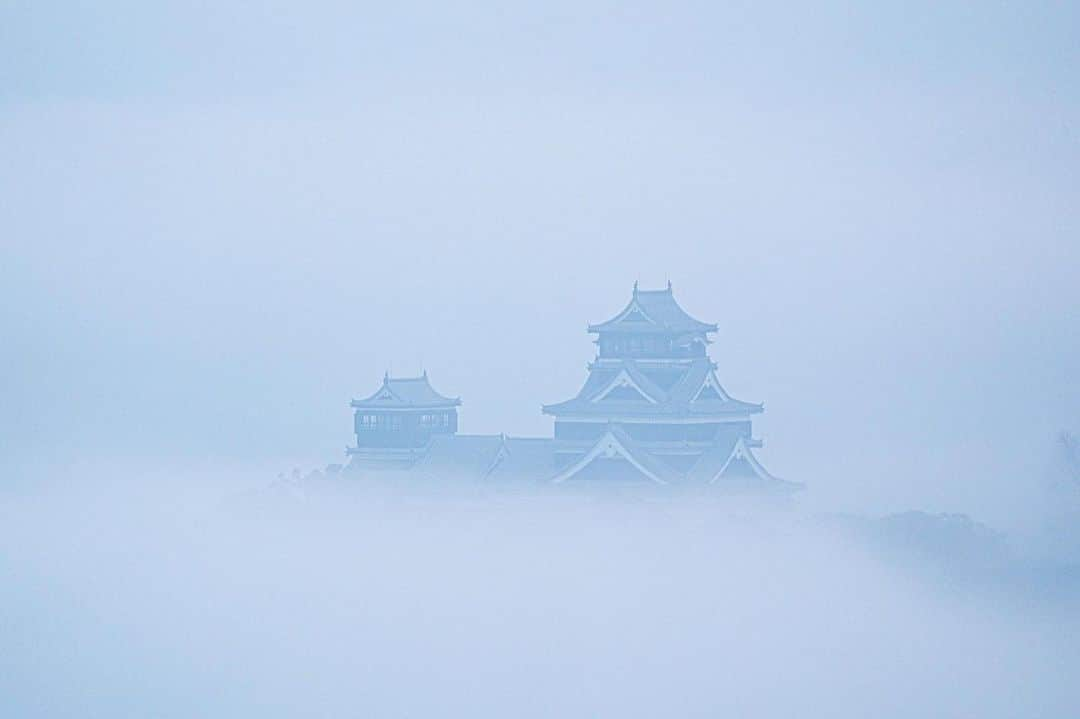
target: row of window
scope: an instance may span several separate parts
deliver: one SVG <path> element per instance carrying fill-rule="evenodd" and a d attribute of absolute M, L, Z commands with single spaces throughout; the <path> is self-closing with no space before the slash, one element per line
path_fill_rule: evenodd
<path fill-rule="evenodd" d="M 448 427 L 450 423 L 450 417 L 449 413 L 441 413 L 437 414 L 421 414 L 420 421 L 421 426 L 438 427 Z"/>
<path fill-rule="evenodd" d="M 403 414 L 363 414 L 357 416 L 356 425 L 358 431 L 397 431 L 401 429 Z M 450 414 L 446 413 L 420 414 L 419 421 L 420 426 L 430 428 L 446 428 L 450 426 Z"/>
<path fill-rule="evenodd" d="M 623 429 L 634 439 L 640 441 L 730 441 L 737 437 L 751 438 L 751 422 L 733 422 L 728 423 L 674 424 L 644 424 L 630 423 L 623 425 Z M 555 439 L 578 440 L 591 440 L 599 438 L 607 431 L 606 423 L 564 422 L 555 422 Z"/>
<path fill-rule="evenodd" d="M 618 352 L 627 351 L 631 352 L 650 351 L 666 351 L 670 349 L 671 345 L 671 339 L 664 337 L 632 337 L 624 340 L 616 339 L 605 341 L 606 349 L 612 352 Z"/>
<path fill-rule="evenodd" d="M 395 430 L 400 430 L 402 425 L 402 419 L 401 415 L 359 415 L 356 423 L 358 431 Z"/>
<path fill-rule="evenodd" d="M 601 341 L 601 349 L 604 354 L 664 354 L 673 353 L 692 356 L 703 354 L 704 346 L 697 342 L 688 347 L 684 346 L 674 347 L 670 337 L 660 336 L 648 336 L 640 337 L 632 336 L 627 338 L 613 339 L 606 339 Z"/>

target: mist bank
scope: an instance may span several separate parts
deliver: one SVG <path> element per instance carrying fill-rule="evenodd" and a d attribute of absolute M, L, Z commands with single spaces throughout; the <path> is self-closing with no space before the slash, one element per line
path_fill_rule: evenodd
<path fill-rule="evenodd" d="M 1066 675 L 1080 657 L 1077 592 L 1052 595 L 956 581 L 948 563 L 910 553 L 899 563 L 866 540 L 866 528 L 785 506 L 706 495 L 340 484 L 266 491 L 240 477 L 225 490 L 221 478 L 158 475 L 153 486 L 131 475 L 0 497 L 0 574 L 3 578 L 0 695 L 12 716 L 354 716 L 717 716 L 1068 716 L 1080 696 Z M 991 568 L 1008 555 L 974 554 Z"/>

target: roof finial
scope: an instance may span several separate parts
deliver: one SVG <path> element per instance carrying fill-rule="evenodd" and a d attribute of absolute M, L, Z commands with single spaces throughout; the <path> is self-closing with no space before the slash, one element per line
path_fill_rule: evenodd
<path fill-rule="evenodd" d="M 422 377 L 425 379 L 427 379 L 427 375 L 426 368 L 423 368 L 422 371 Z"/>
<path fill-rule="evenodd" d="M 384 371 L 384 384 L 389 382 L 389 371 L 388 369 Z"/>
<path fill-rule="evenodd" d="M 638 281 L 639 280 L 635 279 L 633 287 L 633 294 L 636 296 L 638 292 Z"/>
<path fill-rule="evenodd" d="M 672 284 L 669 278 L 667 281 L 667 290 L 670 292 L 672 289 Z"/>

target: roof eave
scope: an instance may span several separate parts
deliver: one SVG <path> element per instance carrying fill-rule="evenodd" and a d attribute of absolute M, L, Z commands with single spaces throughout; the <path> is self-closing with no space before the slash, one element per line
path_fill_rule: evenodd
<path fill-rule="evenodd" d="M 684 411 L 665 409 L 660 405 L 657 411 L 658 405 L 639 406 L 623 405 L 607 405 L 598 407 L 593 404 L 587 405 L 558 405 L 542 406 L 542 414 L 560 417 L 594 417 L 600 419 L 614 415 L 654 418 L 658 421 L 682 418 L 708 419 L 714 417 L 718 419 L 727 419 L 751 416 L 762 412 L 762 408 L 741 408 L 728 411 Z"/>
<path fill-rule="evenodd" d="M 718 325 L 701 323 L 695 326 L 674 328 L 660 325 L 645 326 L 630 329 L 610 321 L 599 324 L 587 324 L 587 333 L 594 334 L 610 331 L 630 334 L 635 332 L 661 334 L 678 334 L 697 333 L 706 334 L 718 332 Z"/>
<path fill-rule="evenodd" d="M 434 408 L 451 408 L 460 406 L 462 403 L 460 398 L 448 398 L 440 400 L 421 404 L 409 403 L 381 404 L 377 401 L 363 400 L 353 400 L 349 403 L 352 408 L 375 409 L 393 409 L 397 410 L 406 409 L 415 409 L 420 410 Z"/>

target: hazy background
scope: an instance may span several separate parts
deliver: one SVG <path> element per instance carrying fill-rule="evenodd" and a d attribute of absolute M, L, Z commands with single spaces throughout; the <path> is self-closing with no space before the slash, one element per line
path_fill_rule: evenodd
<path fill-rule="evenodd" d="M 1078 486 L 1052 518 L 1045 486 L 1059 430 L 1080 431 L 1080 8 L 1074 3 L 593 3 L 419 5 L 406 3 L 0 2 L 0 715 L 26 717 L 468 716 L 1075 717 L 1078 704 Z M 269 483 L 278 472 L 339 462 L 352 437 L 349 398 L 374 392 L 383 375 L 428 372 L 439 391 L 463 397 L 463 431 L 549 435 L 540 405 L 575 395 L 594 351 L 584 328 L 622 309 L 635 279 L 652 288 L 670 279 L 686 310 L 721 327 L 711 353 L 731 394 L 767 405 L 755 428 L 769 469 L 808 488 L 787 512 L 764 513 L 717 496 L 643 492 L 619 500 L 576 492 L 460 494 L 316 478 Z M 1006 539 L 957 517 L 837 518 L 827 512 L 881 513 L 907 509 L 962 512 L 1011 532 Z M 1042 528 L 1054 553 L 1016 539 L 1024 522 Z"/>
<path fill-rule="evenodd" d="M 1039 718 L 1072 719 L 1080 702 L 1074 671 L 1080 661 L 1080 574 L 1060 571 L 1039 581 L 974 582 L 966 564 L 938 566 L 931 557 L 905 569 L 814 522 L 742 509 L 712 492 L 688 502 L 664 492 L 625 502 L 561 488 L 559 492 L 421 495 L 400 485 L 386 494 L 354 482 L 309 492 L 307 501 L 276 503 L 250 497 L 227 511 L 208 509 L 204 501 L 221 493 L 217 475 L 173 473 L 138 483 L 85 474 L 83 486 L 0 501 L 0 711 L 9 717 L 212 718 L 281 717 L 738 717 Z"/>
<path fill-rule="evenodd" d="M 552 427 L 538 407 L 576 394 L 594 350 L 584 329 L 621 309 L 635 279 L 655 288 L 670 278 L 685 309 L 721 327 L 712 353 L 729 392 L 767 406 L 756 426 L 771 471 L 809 485 L 806 501 L 836 508 L 958 510 L 1002 522 L 1020 510 L 1048 461 L 1055 432 L 1080 426 L 1080 281 L 1080 42 L 1080 11 L 1072 3 L 676 3 L 554 2 L 520 6 L 321 3 L 54 3 L 5 2 L 0 11 L 0 459 L 16 479 L 32 468 L 163 466 L 309 467 L 340 460 L 351 435 L 350 397 L 374 391 L 385 369 L 411 375 L 426 367 L 440 392 L 463 396 L 462 431 L 547 435 Z"/>

